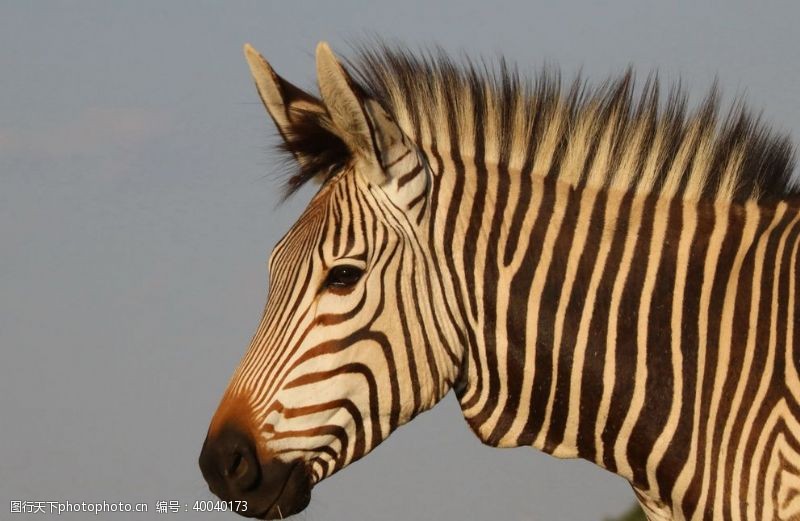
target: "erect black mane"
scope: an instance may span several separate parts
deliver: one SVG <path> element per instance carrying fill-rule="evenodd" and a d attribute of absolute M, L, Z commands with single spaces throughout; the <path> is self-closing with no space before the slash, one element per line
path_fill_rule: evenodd
<path fill-rule="evenodd" d="M 786 199 L 798 195 L 798 187 L 793 181 L 793 148 L 787 135 L 775 133 L 738 101 L 720 118 L 720 102 L 715 88 L 696 110 L 687 111 L 687 94 L 682 88 L 673 88 L 663 103 L 657 79 L 648 79 L 636 97 L 632 72 L 596 88 L 590 88 L 578 79 L 564 92 L 558 73 L 544 71 L 531 80 L 521 79 L 516 69 L 501 61 L 496 69 L 482 61 L 458 63 L 440 51 L 416 54 L 404 49 L 381 44 L 362 48 L 348 64 L 348 70 L 362 92 L 380 102 L 411 138 L 420 144 L 426 137 L 418 134 L 423 127 L 434 133 L 437 143 L 445 143 L 454 138 L 468 150 L 476 134 L 492 127 L 493 135 L 483 135 L 484 142 L 493 138 L 499 161 L 534 153 L 552 153 L 556 163 L 563 160 L 566 148 L 585 147 L 587 167 L 595 160 L 602 160 L 605 174 L 590 180 L 582 170 L 575 182 L 621 187 L 625 189 L 669 190 L 688 198 L 738 201 Z M 301 161 L 286 183 L 287 196 L 312 179 L 325 180 L 350 162 L 352 153 L 332 129 L 329 115 L 318 112 L 298 112 L 298 123 L 280 148 Z M 561 126 L 553 150 L 543 147 L 543 139 L 555 121 Z M 583 125 L 594 130 L 576 145 L 576 129 Z M 645 170 L 648 154 L 657 156 L 656 165 L 648 174 Z M 677 153 L 688 154 L 686 166 L 673 164 Z M 621 164 L 632 171 L 618 174 Z M 599 159 L 597 149 L 607 150 Z"/>

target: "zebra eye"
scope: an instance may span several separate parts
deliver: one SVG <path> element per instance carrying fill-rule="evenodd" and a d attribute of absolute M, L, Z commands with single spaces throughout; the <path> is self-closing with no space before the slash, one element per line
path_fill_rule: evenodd
<path fill-rule="evenodd" d="M 331 268 L 325 280 L 325 287 L 336 290 L 344 290 L 356 284 L 360 279 L 363 273 L 362 269 L 358 267 L 350 265 L 339 265 Z"/>

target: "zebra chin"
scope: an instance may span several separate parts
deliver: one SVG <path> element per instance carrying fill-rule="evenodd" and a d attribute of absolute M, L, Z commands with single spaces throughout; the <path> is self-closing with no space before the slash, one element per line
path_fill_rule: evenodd
<path fill-rule="evenodd" d="M 244 430 L 227 425 L 214 434 L 209 433 L 203 446 L 199 460 L 200 468 L 211 492 L 229 504 L 229 509 L 243 516 L 264 519 L 281 519 L 302 511 L 309 503 L 313 484 L 307 465 L 301 460 L 285 462 L 273 457 L 261 458 L 252 439 Z"/>

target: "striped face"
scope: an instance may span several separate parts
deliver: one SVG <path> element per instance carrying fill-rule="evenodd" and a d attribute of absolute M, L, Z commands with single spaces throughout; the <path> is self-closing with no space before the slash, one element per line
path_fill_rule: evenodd
<path fill-rule="evenodd" d="M 209 430 L 209 440 L 224 440 L 227 432 L 235 432 L 252 456 L 251 464 L 263 468 L 274 460 L 301 467 L 308 487 L 366 454 L 399 426 L 433 405 L 446 393 L 456 374 L 456 365 L 436 349 L 425 329 L 436 313 L 436 302 L 424 290 L 432 286 L 425 248 L 426 240 L 381 189 L 370 185 L 352 169 L 337 176 L 315 198 L 300 219 L 275 248 L 269 263 L 270 289 L 264 315 L 249 348 L 231 382 Z M 230 457 L 230 473 L 236 474 L 243 458 Z M 287 503 L 283 516 L 295 505 Z"/>
<path fill-rule="evenodd" d="M 314 482 L 365 454 L 399 425 L 435 403 L 447 389 L 447 383 L 437 372 L 437 359 L 431 367 L 417 367 L 433 351 L 422 325 L 435 310 L 422 289 L 430 285 L 426 262 L 425 239 L 381 189 L 371 187 L 353 170 L 338 175 L 312 202 L 304 214 L 274 250 L 270 260 L 270 290 L 264 317 L 249 349 L 231 383 L 225 401 L 238 404 L 234 409 L 248 411 L 248 421 L 272 455 L 307 460 Z"/>
<path fill-rule="evenodd" d="M 447 392 L 457 375 L 458 359 L 436 341 L 448 333 L 442 323 L 443 290 L 434 277 L 436 270 L 429 247 L 428 194 L 432 176 L 424 159 L 375 102 L 355 98 L 334 58 L 322 49 L 320 81 L 326 104 L 324 115 L 338 115 L 323 125 L 357 131 L 360 124 L 365 134 L 338 136 L 353 153 L 327 180 L 294 226 L 276 246 L 269 261 L 269 295 L 262 321 L 214 416 L 200 459 L 201 469 L 212 491 L 224 499 L 249 502 L 245 515 L 272 518 L 285 516 L 306 507 L 312 485 L 369 452 L 396 428 L 433 405 Z M 284 136 L 296 136 L 298 130 L 276 113 L 307 119 L 323 114 L 305 98 L 303 112 L 286 111 L 293 101 L 260 56 L 248 54 L 261 95 Z M 302 166 L 314 160 L 304 148 L 295 152 Z M 354 115 L 347 103 L 354 102 L 364 121 L 345 121 Z"/>

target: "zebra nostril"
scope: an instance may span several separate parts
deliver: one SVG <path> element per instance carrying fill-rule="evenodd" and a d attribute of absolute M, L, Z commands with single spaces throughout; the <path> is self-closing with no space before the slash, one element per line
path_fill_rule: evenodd
<path fill-rule="evenodd" d="M 243 485 L 248 478 L 249 471 L 251 466 L 251 462 L 248 458 L 244 457 L 242 453 L 237 452 L 231 461 L 229 467 L 226 471 L 226 475 L 229 479 L 237 482 Z"/>
<path fill-rule="evenodd" d="M 199 462 L 203 475 L 214 493 L 232 497 L 254 490 L 261 484 L 263 473 L 254 442 L 247 432 L 232 426 L 222 430 L 219 434 L 209 437 L 204 444 L 200 455 Z"/>
<path fill-rule="evenodd" d="M 236 471 L 241 471 L 242 467 L 247 465 L 245 462 L 243 466 L 244 459 L 241 454 L 242 453 L 237 452 L 232 455 L 232 459 L 229 463 L 228 468 L 225 469 L 225 475 L 229 477 L 234 477 L 238 472 Z"/>
<path fill-rule="evenodd" d="M 260 480 L 260 469 L 255 455 L 249 447 L 243 447 L 234 450 L 231 454 L 227 464 L 224 468 L 224 475 L 226 480 L 236 488 L 241 491 L 247 491 L 257 486 Z"/>

